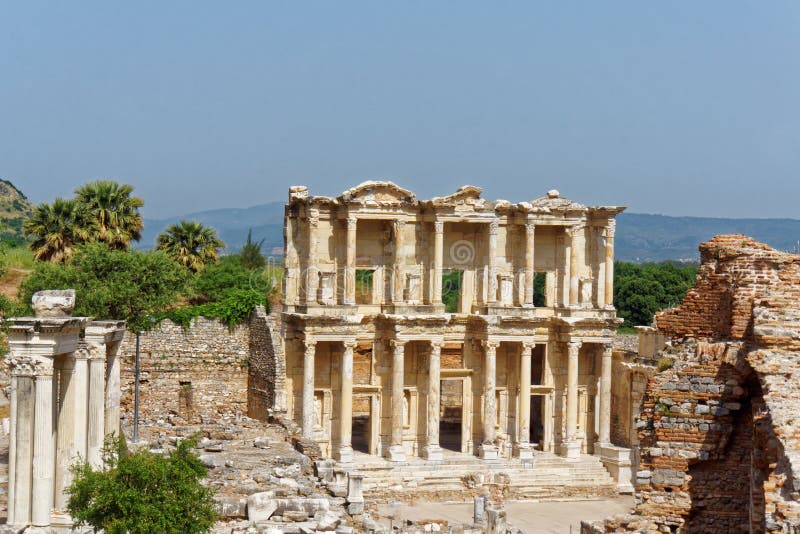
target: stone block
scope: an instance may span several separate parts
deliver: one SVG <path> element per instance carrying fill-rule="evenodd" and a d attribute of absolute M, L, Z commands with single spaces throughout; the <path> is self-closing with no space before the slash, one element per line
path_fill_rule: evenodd
<path fill-rule="evenodd" d="M 35 313 L 36 317 L 69 317 L 74 309 L 75 303 L 75 289 L 68 289 L 66 290 L 45 290 L 36 292 L 32 297 L 32 307 Z"/>

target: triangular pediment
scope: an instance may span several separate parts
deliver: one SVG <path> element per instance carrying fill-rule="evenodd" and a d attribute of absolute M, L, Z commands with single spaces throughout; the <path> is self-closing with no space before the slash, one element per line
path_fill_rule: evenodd
<path fill-rule="evenodd" d="M 389 181 L 366 181 L 344 192 L 340 197 L 341 201 L 348 202 L 372 203 L 385 204 L 395 204 L 415 202 L 416 198 L 412 192 L 397 185 Z"/>

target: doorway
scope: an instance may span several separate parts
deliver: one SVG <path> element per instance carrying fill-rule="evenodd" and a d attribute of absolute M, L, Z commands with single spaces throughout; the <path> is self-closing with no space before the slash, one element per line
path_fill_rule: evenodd
<path fill-rule="evenodd" d="M 463 380 L 442 380 L 440 386 L 440 419 L 439 426 L 440 446 L 445 449 L 461 453 L 462 445 L 463 401 Z"/>
<path fill-rule="evenodd" d="M 543 395 L 532 395 L 530 398 L 530 431 L 529 442 L 534 445 L 536 449 L 543 450 L 544 431 L 543 408 Z"/>
<path fill-rule="evenodd" d="M 367 393 L 360 394 L 354 394 L 353 399 L 352 438 L 352 444 L 353 450 L 367 454 L 374 455 L 378 455 L 379 430 L 378 426 L 380 418 L 372 415 L 379 412 L 379 400 L 377 394 Z"/>

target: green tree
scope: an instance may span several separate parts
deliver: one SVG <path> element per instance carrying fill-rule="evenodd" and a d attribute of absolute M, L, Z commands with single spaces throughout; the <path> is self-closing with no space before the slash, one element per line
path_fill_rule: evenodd
<path fill-rule="evenodd" d="M 183 440 L 167 457 L 143 449 L 132 453 L 126 449 L 124 439 L 109 438 L 103 451 L 103 469 L 95 471 L 85 460 L 72 467 L 74 478 L 67 492 L 69 496 L 68 511 L 78 524 L 90 525 L 97 530 L 104 529 L 107 534 L 198 534 L 210 532 L 216 517 L 212 490 L 202 485 L 201 481 L 208 471 L 191 448 L 197 445 L 195 440 Z"/>
<path fill-rule="evenodd" d="M 198 222 L 181 220 L 179 223 L 171 225 L 161 234 L 157 238 L 157 249 L 164 251 L 171 257 L 193 272 L 198 272 L 204 268 L 206 264 L 217 261 L 219 249 L 225 247 L 224 243 L 219 239 L 216 232 L 213 228 L 205 226 Z"/>
<path fill-rule="evenodd" d="M 262 252 L 262 248 L 265 238 L 255 243 L 252 239 L 252 230 L 248 230 L 247 239 L 240 252 L 241 263 L 244 268 L 249 269 L 263 269 L 266 264 L 266 260 Z"/>
<path fill-rule="evenodd" d="M 94 230 L 93 226 L 87 219 L 86 211 L 82 206 L 71 200 L 56 198 L 52 204 L 42 203 L 35 208 L 32 215 L 23 224 L 23 233 L 31 239 L 30 247 L 36 260 L 60 263 L 68 261 L 72 256 L 76 247 L 86 241 Z"/>
<path fill-rule="evenodd" d="M 204 269 L 195 275 L 192 284 L 193 293 L 192 300 L 198 303 L 222 300 L 233 291 L 239 289 L 256 290 L 267 296 L 273 292 L 273 283 L 266 275 L 263 269 L 248 269 L 244 267 L 242 258 L 238 255 L 223 256 L 217 263 L 207 265 Z"/>
<path fill-rule="evenodd" d="M 74 288 L 76 292 L 76 315 L 94 317 L 98 319 L 126 319 L 134 332 L 147 326 L 147 316 L 172 307 L 187 284 L 188 272 L 162 252 L 141 252 L 129 250 L 111 250 L 103 244 L 87 244 L 79 249 L 69 264 L 37 263 L 32 274 L 22 284 L 20 290 L 23 303 L 29 303 L 34 292 L 45 289 L 61 289 Z"/>
<path fill-rule="evenodd" d="M 82 207 L 91 225 L 90 232 L 90 239 L 105 243 L 112 249 L 124 249 L 129 247 L 131 241 L 139 241 L 144 224 L 138 209 L 143 206 L 142 198 L 132 196 L 133 187 L 127 184 L 122 184 L 109 180 L 102 180 L 85 184 L 76 190 L 76 202 Z"/>
<path fill-rule="evenodd" d="M 655 313 L 664 309 L 680 304 L 688 289 L 693 285 L 697 272 L 697 265 L 677 265 L 671 262 L 651 263 L 641 265 L 625 262 L 615 262 L 614 287 L 614 302 L 618 316 L 624 319 L 623 326 L 628 327 L 651 324 Z"/>

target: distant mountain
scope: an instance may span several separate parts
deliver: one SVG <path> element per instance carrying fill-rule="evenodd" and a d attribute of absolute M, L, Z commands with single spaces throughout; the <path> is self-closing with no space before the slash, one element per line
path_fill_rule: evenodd
<path fill-rule="evenodd" d="M 732 219 L 670 216 L 629 213 L 623 213 L 618 216 L 615 243 L 616 258 L 625 261 L 640 262 L 669 260 L 690 261 L 699 261 L 698 244 L 718 234 L 740 233 L 748 235 L 781 250 L 800 252 L 800 219 Z M 237 252 L 245 242 L 248 230 L 252 228 L 254 240 L 265 239 L 263 250 L 267 254 L 278 255 L 282 253 L 283 238 L 282 231 L 284 205 L 280 201 L 244 209 L 219 209 L 194 213 L 180 217 L 158 220 L 145 220 L 144 236 L 138 247 L 149 248 L 154 246 L 156 236 L 168 226 L 182 219 L 195 220 L 214 227 L 228 246 L 227 252 Z"/>
<path fill-rule="evenodd" d="M 246 240 L 248 230 L 252 229 L 252 237 L 255 242 L 264 239 L 262 250 L 266 255 L 281 255 L 283 246 L 283 226 L 284 204 L 279 202 L 275 202 L 243 209 L 233 208 L 227 208 L 191 213 L 186 215 L 164 219 L 145 219 L 143 236 L 136 248 L 149 249 L 154 247 L 157 236 L 169 226 L 182 220 L 198 221 L 217 230 L 218 235 L 228 246 L 224 252 L 229 253 L 237 252 L 242 247 Z"/>
<path fill-rule="evenodd" d="M 698 244 L 716 235 L 723 234 L 744 234 L 780 250 L 800 253 L 800 219 L 738 219 L 687 217 L 675 217 L 660 215 L 622 213 L 617 218 L 617 228 L 615 242 L 615 257 L 620 260 L 638 262 L 670 260 L 699 261 Z"/>
<path fill-rule="evenodd" d="M 22 224 L 24 220 L 32 214 L 33 207 L 24 194 L 10 181 L 0 179 L 0 239 L 7 240 L 18 241 L 22 241 Z"/>

